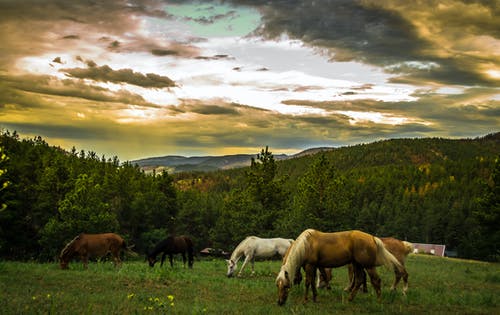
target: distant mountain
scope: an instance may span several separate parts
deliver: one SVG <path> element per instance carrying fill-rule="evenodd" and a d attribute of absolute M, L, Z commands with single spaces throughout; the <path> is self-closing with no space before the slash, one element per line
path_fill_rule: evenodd
<path fill-rule="evenodd" d="M 235 168 L 249 166 L 251 162 L 251 157 L 255 158 L 256 154 L 238 154 L 234 155 L 214 156 L 196 156 L 192 157 L 176 156 L 170 156 L 154 157 L 131 161 L 132 164 L 137 164 L 142 169 L 147 172 L 152 172 L 154 169 L 157 173 L 165 170 L 170 173 L 174 173 L 192 171 L 210 171 Z M 282 160 L 292 157 L 284 154 L 274 155 L 275 160 Z"/>
<path fill-rule="evenodd" d="M 309 164 L 309 157 L 321 152 L 325 152 L 334 159 L 337 166 L 342 169 L 363 166 L 377 166 L 398 163 L 431 163 L 436 159 L 457 159 L 490 153 L 497 150 L 497 146 L 500 141 L 500 131 L 485 136 L 472 139 L 417 138 L 413 139 L 395 139 L 383 140 L 371 143 L 336 148 L 330 147 L 321 147 L 308 149 L 292 155 L 279 154 L 274 156 L 276 161 L 287 160 L 283 166 L 291 163 L 295 169 L 302 168 L 301 164 Z M 170 174 L 174 173 L 194 171 L 208 171 L 225 170 L 250 166 L 252 156 L 256 158 L 256 154 L 237 154 L 235 155 L 213 156 L 197 156 L 193 157 L 173 156 L 154 157 L 131 161 L 132 164 L 136 164 L 147 172 L 167 170 Z"/>

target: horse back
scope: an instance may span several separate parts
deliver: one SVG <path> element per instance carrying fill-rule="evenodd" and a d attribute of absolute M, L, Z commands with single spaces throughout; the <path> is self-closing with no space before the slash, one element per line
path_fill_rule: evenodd
<path fill-rule="evenodd" d="M 354 262 L 356 262 L 364 266 L 374 266 L 376 262 L 377 252 L 377 246 L 373 236 L 367 233 L 357 230 L 345 231 L 330 233 L 325 233 L 316 231 L 315 244 L 313 247 L 316 254 L 315 258 L 318 265 L 325 267 L 339 267 Z"/>
<path fill-rule="evenodd" d="M 353 260 L 352 249 L 353 245 L 352 241 L 349 237 L 349 233 L 347 231 L 331 233 L 326 233 L 318 231 L 315 231 L 311 236 L 309 240 L 310 246 L 306 252 L 306 256 L 309 263 L 324 267 L 329 267 L 333 268 L 342 266 L 349 263 Z"/>
<path fill-rule="evenodd" d="M 408 248 L 404 243 L 404 242 L 395 238 L 389 237 L 383 237 L 385 238 L 380 238 L 384 244 L 385 248 L 395 256 L 398 261 L 403 265 L 406 257 L 409 253 Z"/>
<path fill-rule="evenodd" d="M 115 253 L 123 247 L 125 243 L 123 239 L 118 235 L 114 233 L 104 233 L 102 234 L 82 234 L 79 239 L 78 247 L 78 251 L 81 254 L 87 254 L 91 256 L 104 256 L 110 251 L 113 253 Z"/>

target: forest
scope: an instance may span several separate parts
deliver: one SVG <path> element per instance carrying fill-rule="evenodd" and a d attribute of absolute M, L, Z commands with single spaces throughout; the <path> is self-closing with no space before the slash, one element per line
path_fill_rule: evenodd
<path fill-rule="evenodd" d="M 391 236 L 412 242 L 444 244 L 459 257 L 500 262 L 500 200 L 500 132 L 472 139 L 417 138 L 388 140 L 333 149 L 277 162 L 268 146 L 256 153 L 249 167 L 208 172 L 158 173 L 146 174 L 139 166 L 115 157 L 100 156 L 94 152 L 73 148 L 69 151 L 48 144 L 42 137 L 22 138 L 15 132 L 3 130 L 0 137 L 0 259 L 15 260 L 55 261 L 64 245 L 81 232 L 92 233 L 117 232 L 142 255 L 160 240 L 171 234 L 187 234 L 194 240 L 197 250 L 210 247 L 232 251 L 243 238 L 249 235 L 294 238 L 307 228 L 329 231 L 357 229 L 379 236 Z"/>

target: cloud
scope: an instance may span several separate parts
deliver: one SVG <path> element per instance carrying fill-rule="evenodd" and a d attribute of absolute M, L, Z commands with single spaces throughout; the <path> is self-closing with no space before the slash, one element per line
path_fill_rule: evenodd
<path fill-rule="evenodd" d="M 112 70 L 109 66 L 105 65 L 100 67 L 94 66 L 86 68 L 60 69 L 60 71 L 65 73 L 71 77 L 83 79 L 89 79 L 100 82 L 125 83 L 148 88 L 167 88 L 175 86 L 175 82 L 166 76 L 162 76 L 152 73 L 143 74 L 141 73 L 135 72 L 131 69 L 126 69 Z"/>
<path fill-rule="evenodd" d="M 23 75 L 21 76 L 0 76 L 0 88 L 11 92 L 0 94 L 0 102 L 7 104 L 13 104 L 20 103 L 19 99 L 23 99 L 23 95 L 40 98 L 44 96 L 52 97 L 56 96 L 65 97 L 79 98 L 91 101 L 130 104 L 138 105 L 148 107 L 158 107 L 158 105 L 145 101 L 143 97 L 125 90 L 111 91 L 105 88 L 86 84 L 81 81 L 69 80 L 61 80 L 55 77 L 44 75 Z M 30 107 L 40 102 L 28 103 Z M 21 104 L 27 105 L 25 101 Z"/>
<path fill-rule="evenodd" d="M 420 1 L 365 0 L 361 1 L 342 0 L 326 1 L 258 1 L 234 0 L 233 3 L 258 6 L 263 15 L 263 23 L 256 33 L 269 38 L 280 38 L 285 34 L 294 39 L 299 39 L 312 46 L 326 48 L 332 60 L 343 61 L 355 60 L 380 66 L 400 75 L 392 82 L 427 84 L 431 83 L 497 86 L 500 82 L 500 58 L 499 52 L 500 7 L 489 1 L 432 0 Z M 435 64 L 436 67 L 425 69 L 418 67 L 394 67 L 409 61 L 424 64 Z M 493 68 L 496 72 L 487 72 Z"/>
<path fill-rule="evenodd" d="M 214 1 L 197 8 L 200 2 L 143 0 L 94 2 L 82 1 L 24 1 L 0 0 L 0 37 L 3 43 L 0 58 L 0 127 L 17 130 L 25 134 L 49 137 L 49 143 L 67 148 L 74 146 L 127 159 L 175 153 L 188 155 L 209 154 L 256 153 L 266 144 L 275 152 L 293 153 L 315 146 L 347 145 L 397 137 L 472 137 L 497 131 L 500 125 L 499 60 L 499 8 L 487 1 L 432 0 L 414 1 L 364 0 L 298 1 L 250 0 Z M 261 24 L 249 37 L 235 39 L 248 33 L 260 20 Z"/>

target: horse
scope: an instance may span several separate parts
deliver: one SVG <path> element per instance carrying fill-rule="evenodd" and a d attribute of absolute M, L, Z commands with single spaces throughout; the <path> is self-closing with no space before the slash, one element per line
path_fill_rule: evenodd
<path fill-rule="evenodd" d="M 114 233 L 90 234 L 81 233 L 68 243 L 62 250 L 59 257 L 60 265 L 61 269 L 67 269 L 70 260 L 75 256 L 79 256 L 86 270 L 88 267 L 88 261 L 89 257 L 97 257 L 101 258 L 105 256 L 109 253 L 111 253 L 113 257 L 115 266 L 121 265 L 120 254 L 122 250 L 135 255 L 127 246 L 122 237 Z"/>
<path fill-rule="evenodd" d="M 376 266 L 384 265 L 394 268 L 403 274 L 407 271 L 385 247 L 380 239 L 370 234 L 357 230 L 330 233 L 326 233 L 312 229 L 307 229 L 301 233 L 293 243 L 283 261 L 282 265 L 275 282 L 278 289 L 278 305 L 284 305 L 292 284 L 291 279 L 295 280 L 295 276 L 299 273 L 301 267 L 305 269 L 306 278 L 305 302 L 307 302 L 309 287 L 312 287 L 313 301 L 317 299 L 317 290 L 315 284 L 316 271 L 318 267 L 323 276 L 325 272 L 324 268 L 334 268 L 343 266 L 347 264 L 353 264 L 355 285 L 347 300 L 352 301 L 362 283 L 362 273 L 364 268 L 368 271 L 379 301 L 381 297 L 381 281 L 376 271 Z"/>
<path fill-rule="evenodd" d="M 392 253 L 402 266 L 405 266 L 405 261 L 408 254 L 413 252 L 414 246 L 410 242 L 398 240 L 398 239 L 390 237 L 381 237 L 382 242 L 388 251 Z M 404 283 L 403 294 L 406 294 L 408 287 L 408 273 L 401 274 L 395 271 L 395 279 L 390 289 L 395 290 L 397 285 L 402 278 Z M 330 288 L 329 283 L 331 279 L 331 268 L 326 268 L 325 271 L 326 279 L 320 274 L 318 285 L 319 289 L 325 287 Z M 353 279 L 354 273 L 352 265 L 348 265 L 349 285 L 343 290 L 348 291 L 352 290 L 354 283 Z M 366 275 L 363 275 L 363 281 L 362 288 L 363 292 L 367 292 Z"/>
<path fill-rule="evenodd" d="M 241 276 L 244 269 L 248 262 L 251 262 L 252 275 L 254 272 L 254 262 L 256 257 L 263 258 L 270 258 L 276 255 L 280 255 L 282 257 L 293 242 L 293 239 L 275 238 L 260 238 L 256 236 L 249 236 L 242 240 L 232 253 L 230 259 L 226 261 L 228 266 L 227 273 L 227 277 L 232 277 L 237 268 L 237 263 L 242 256 L 246 257 L 237 276 Z"/>
<path fill-rule="evenodd" d="M 399 240 L 391 237 L 386 237 L 384 238 L 380 238 L 383 242 L 387 250 L 393 254 L 403 267 L 405 265 L 405 261 L 408 254 L 413 252 L 414 246 L 410 242 L 404 241 Z M 406 294 L 408 287 L 408 273 L 401 274 L 395 271 L 395 279 L 390 289 L 395 290 L 402 277 L 404 283 L 403 288 L 403 294 Z M 353 277 L 353 270 L 351 265 L 348 266 L 348 272 L 350 285 L 343 290 L 347 291 L 352 289 Z M 367 293 L 366 277 L 364 275 L 363 291 Z"/>
<path fill-rule="evenodd" d="M 187 236 L 183 235 L 181 236 L 170 236 L 158 243 L 152 250 L 148 251 L 146 259 L 147 259 L 150 267 L 153 267 L 157 260 L 156 258 L 159 253 L 163 253 L 161 258 L 161 262 L 160 266 L 162 266 L 164 262 L 166 256 L 168 253 L 171 267 L 173 267 L 173 254 L 181 254 L 182 256 L 184 267 L 186 263 L 186 253 L 188 256 L 188 264 L 189 268 L 193 268 L 194 256 L 194 248 L 193 241 Z"/>

